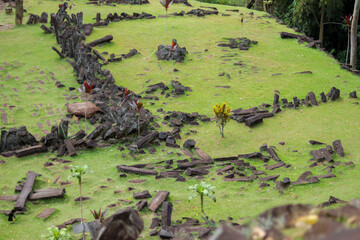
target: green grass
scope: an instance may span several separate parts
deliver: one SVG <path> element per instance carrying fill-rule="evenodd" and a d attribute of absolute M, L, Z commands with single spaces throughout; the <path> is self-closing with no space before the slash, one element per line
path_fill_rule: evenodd
<path fill-rule="evenodd" d="M 167 45 L 175 37 L 181 47 L 186 47 L 188 54 L 184 63 L 159 62 L 155 55 L 157 46 L 164 43 L 166 19 L 123 21 L 94 29 L 92 35 L 87 38 L 87 42 L 109 34 L 114 36 L 113 42 L 96 48 L 100 52 L 122 54 L 135 47 L 141 55 L 105 66 L 114 76 L 118 84 L 139 93 L 144 91 L 148 85 L 160 82 L 169 84 L 173 77 L 193 90 L 185 96 L 165 99 L 159 92 L 154 93 L 161 99 L 151 106 L 147 99 L 144 106 L 156 114 L 159 107 L 169 111 L 195 112 L 212 116 L 212 105 L 223 102 L 231 103 L 232 109 L 254 107 L 264 102 L 272 103 L 274 90 L 279 90 L 281 98 L 304 97 L 312 90 L 318 96 L 323 90 L 326 94 L 333 85 L 341 90 L 341 100 L 312 107 L 285 110 L 274 117 L 251 129 L 232 120 L 225 128 L 225 138 L 222 139 L 214 122 L 202 123 L 198 126 L 185 126 L 182 130 L 183 139 L 177 142 L 182 145 L 186 139 L 193 138 L 198 146 L 213 157 L 229 156 L 256 151 L 264 143 L 276 146 L 280 158 L 292 167 L 270 171 L 269 175 L 280 174 L 280 178 L 287 177 L 294 181 L 303 172 L 308 170 L 310 156 L 309 151 L 316 148 L 307 144 L 308 140 L 313 139 L 331 144 L 332 140 L 341 139 L 346 153 L 344 160 L 336 156 L 335 161 L 353 161 L 356 165 L 360 163 L 360 151 L 358 147 L 360 137 L 359 106 L 352 103 L 357 102 L 348 98 L 348 93 L 359 88 L 359 78 L 341 69 L 334 60 L 322 52 L 298 44 L 296 40 L 282 40 L 278 33 L 282 31 L 292 31 L 268 18 L 257 18 L 265 14 L 257 11 L 252 18 L 248 9 L 217 5 L 220 12 L 224 14 L 226 9 L 238 9 L 245 15 L 245 23 L 241 26 L 238 13 L 229 12 L 232 16 L 207 16 L 203 18 L 189 16 L 168 18 Z M 22 65 L 15 67 L 6 67 L 6 73 L 0 70 L 0 100 L 17 107 L 12 111 L 0 104 L 0 108 L 10 116 L 11 122 L 2 126 L 8 128 L 25 124 L 32 133 L 42 136 L 41 130 L 49 129 L 45 121 L 58 121 L 66 112 L 65 102 L 76 102 L 80 99 L 66 101 L 63 94 L 72 94 L 67 88 L 78 86 L 70 65 L 50 49 L 56 45 L 54 36 L 44 34 L 39 25 L 31 26 L 23 25 L 0 33 L 0 61 L 16 65 L 17 61 Z M 120 179 L 115 167 L 120 164 L 150 163 L 171 159 L 185 159 L 176 155 L 177 151 L 160 146 L 154 155 L 139 155 L 135 161 L 128 154 L 124 159 L 116 146 L 86 151 L 71 159 L 74 165 L 87 165 L 95 172 L 85 175 L 83 195 L 93 198 L 84 204 L 86 220 L 93 220 L 89 210 L 104 208 L 120 199 L 129 199 L 135 202 L 127 188 L 135 186 L 137 192 L 147 189 L 154 195 L 154 191 L 167 190 L 171 192 L 170 199 L 174 205 L 173 221 L 180 219 L 184 216 L 200 218 L 200 205 L 196 199 L 188 204 L 188 187 L 199 182 L 193 178 L 182 184 L 172 179 L 156 180 L 152 177 L 130 175 Z M 360 197 L 359 184 L 360 178 L 356 167 L 339 166 L 334 171 L 338 178 L 324 179 L 313 185 L 292 187 L 281 194 L 274 190 L 275 185 L 260 190 L 257 183 L 224 183 L 221 176 L 215 175 L 216 166 L 205 180 L 215 186 L 217 203 L 205 199 L 205 212 L 217 221 L 231 216 L 235 219 L 254 216 L 271 207 L 289 203 L 310 203 L 315 205 L 327 200 L 330 195 L 346 200 Z M 5 216 L 0 216 L 0 239 L 39 239 L 49 226 L 59 224 L 71 218 L 80 217 L 79 203 L 73 201 L 78 195 L 78 187 L 76 183 L 66 186 L 66 199 L 47 200 L 27 203 L 28 210 L 26 215 L 19 216 L 14 224 L 9 224 Z M 8 158 L 6 164 L 0 165 L 0 183 L 1 195 L 12 194 L 17 181 L 26 176 L 28 169 L 42 174 L 37 181 L 34 189 L 60 186 L 51 183 L 59 174 L 63 182 L 70 173 L 59 164 L 49 169 L 41 166 L 56 154 L 49 153 L 20 159 Z M 157 0 L 148 5 L 138 6 L 97 6 L 85 5 L 86 1 L 76 1 L 75 11 L 83 10 L 85 22 L 93 22 L 97 12 L 101 12 L 103 19 L 110 12 L 146 12 L 157 15 L 166 13 Z M 245 37 L 260 42 L 247 51 L 217 47 L 218 42 L 230 37 Z M 30 0 L 24 3 L 27 11 L 40 15 L 42 11 L 55 12 L 59 2 Z M 47 207 L 57 208 L 56 212 L 45 221 L 36 218 L 37 214 Z M 149 210 L 140 214 L 145 222 L 145 230 L 142 235 L 147 238 L 152 215 Z M 169 12 L 190 11 L 189 7 L 173 4 Z M 49 72 L 67 87 L 62 89 L 56 88 Z M 0 202 L 0 209 L 12 209 L 14 203 Z M 0 14 L 0 22 L 11 22 L 14 17 Z M 129 179 L 146 179 L 146 183 L 138 184 L 128 183 Z M 130 205 L 122 204 L 107 211 L 111 213 Z M 263 163 L 255 160 L 252 164 L 264 171 Z M 315 174 L 324 174 L 321 167 L 310 169 Z M 222 72 L 230 73 L 231 79 L 217 76 Z M 189 1 L 196 7 L 211 4 Z M 244 67 L 234 66 L 233 62 L 243 61 Z M 294 74 L 308 69 L 314 74 Z M 78 131 L 78 124 L 73 124 L 70 131 Z M 33 104 L 44 103 L 37 111 Z M 196 130 L 197 134 L 184 135 L 191 130 Z M 38 79 L 44 80 L 44 85 L 37 84 Z M 227 89 L 214 88 L 220 86 L 231 86 Z M 114 190 L 125 190 L 119 194 L 114 194 Z M 30 90 L 25 81 L 35 87 Z M 54 111 L 54 115 L 48 115 L 51 107 Z M 37 123 L 43 124 L 43 129 L 38 129 Z M 7 75 L 20 78 L 6 79 Z M 279 145 L 280 140 L 287 143 L 283 146 Z M 172 72 L 173 67 L 179 69 L 176 73 Z M 39 71 L 44 71 L 47 81 Z M 16 88 L 20 91 L 16 94 L 12 88 Z M 233 57 L 221 57 L 225 55 L 236 55 Z M 103 184 L 109 188 L 100 189 Z M 272 76 L 275 72 L 283 75 Z M 38 115 L 33 117 L 35 111 Z"/>

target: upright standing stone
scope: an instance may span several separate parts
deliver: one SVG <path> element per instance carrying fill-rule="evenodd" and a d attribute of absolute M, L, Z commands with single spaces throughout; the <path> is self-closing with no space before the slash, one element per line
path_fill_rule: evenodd
<path fill-rule="evenodd" d="M 16 17 L 15 21 L 16 25 L 21 25 L 22 23 L 24 9 L 23 8 L 23 0 L 16 0 Z"/>

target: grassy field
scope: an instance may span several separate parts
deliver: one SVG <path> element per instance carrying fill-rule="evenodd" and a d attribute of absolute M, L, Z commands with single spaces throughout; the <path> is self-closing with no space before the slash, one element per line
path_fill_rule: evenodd
<path fill-rule="evenodd" d="M 334 171 L 338 178 L 324 179 L 316 184 L 292 187 L 280 194 L 274 189 L 275 184 L 260 190 L 257 183 L 226 183 L 214 172 L 221 167 L 215 167 L 204 180 L 216 186 L 216 204 L 206 199 L 204 211 L 216 221 L 232 216 L 237 223 L 242 223 L 271 207 L 289 203 L 310 203 L 316 205 L 327 200 L 330 195 L 346 200 L 360 197 L 359 184 L 360 177 L 356 165 L 360 163 L 360 151 L 358 147 L 360 136 L 359 105 L 353 104 L 359 101 L 349 99 L 348 94 L 360 87 L 359 78 L 340 68 L 336 61 L 319 50 L 307 48 L 293 40 L 281 40 L 279 32 L 292 30 L 278 24 L 262 12 L 254 12 L 253 17 L 248 9 L 189 1 L 194 7 L 205 6 L 217 7 L 221 13 L 228 13 L 232 16 L 208 16 L 201 18 L 192 16 L 161 18 L 110 23 L 108 27 L 95 27 L 87 42 L 109 34 L 114 36 L 113 42 L 96 48 L 99 52 L 122 54 L 135 47 L 141 54 L 106 66 L 113 74 L 118 84 L 139 93 L 143 92 L 148 85 L 160 82 L 170 84 L 171 79 L 176 79 L 193 90 L 180 98 L 166 98 L 158 92 L 154 94 L 161 99 L 150 106 L 150 100 L 145 100 L 145 107 L 161 117 L 155 110 L 162 108 L 166 111 L 198 112 L 212 117 L 212 105 L 226 101 L 233 109 L 257 106 L 263 103 L 272 103 L 274 90 L 280 91 L 280 98 L 304 97 L 312 90 L 318 98 L 321 91 L 327 93 L 333 85 L 341 90 L 341 99 L 314 107 L 303 107 L 285 110 L 252 129 L 232 120 L 225 128 L 225 138 L 221 138 L 215 123 L 211 122 L 182 128 L 182 138 L 178 143 L 182 145 L 186 139 L 193 138 L 199 147 L 213 157 L 222 157 L 257 151 L 263 143 L 275 146 L 280 158 L 292 167 L 268 171 L 269 175 L 280 174 L 280 179 L 287 176 L 294 182 L 303 171 L 311 170 L 314 175 L 325 174 L 324 167 L 309 168 L 310 150 L 319 148 L 310 146 L 307 141 L 312 139 L 330 144 L 337 139 L 341 139 L 346 153 L 345 158 L 335 157 L 335 161 L 354 161 L 355 167 L 339 166 Z M 5 129 L 26 124 L 29 131 L 40 137 L 45 130 L 51 130 L 47 122 L 59 121 L 66 113 L 66 102 L 79 102 L 78 93 L 69 91 L 67 87 L 78 87 L 70 65 L 50 48 L 56 45 L 55 37 L 43 33 L 39 24 L 33 26 L 25 25 L 0 32 L 0 66 L 6 70 L 0 70 L 0 110 L 8 115 L 9 122 L 0 124 Z M 154 191 L 167 190 L 171 192 L 170 199 L 174 205 L 173 222 L 186 216 L 200 219 L 200 207 L 197 201 L 188 202 L 188 187 L 200 181 L 191 179 L 184 183 L 169 179 L 156 180 L 152 177 L 129 175 L 125 178 L 120 178 L 115 167 L 120 164 L 150 163 L 171 159 L 185 159 L 176 155 L 177 150 L 159 146 L 155 155 L 139 155 L 135 161 L 128 155 L 123 158 L 115 146 L 86 151 L 70 159 L 75 166 L 87 164 L 93 173 L 84 176 L 84 195 L 92 198 L 84 203 L 84 218 L 92 220 L 91 210 L 102 208 L 114 203 L 121 204 L 107 211 L 111 213 L 135 204 L 132 194 L 148 189 L 155 196 Z M 27 203 L 27 214 L 18 216 L 15 224 L 10 224 L 5 216 L 0 215 L 0 239 L 39 239 L 51 225 L 58 225 L 69 219 L 80 217 L 79 203 L 73 201 L 78 195 L 77 182 L 66 186 L 66 198 Z M 42 165 L 56 154 L 49 153 L 25 158 L 7 158 L 5 164 L 0 165 L 0 195 L 13 194 L 16 183 L 30 170 L 43 174 L 36 182 L 35 189 L 57 187 L 52 182 L 59 174 L 63 182 L 70 173 L 62 163 L 48 169 Z M 108 13 L 148 12 L 156 16 L 166 14 L 157 0 L 150 0 L 151 4 L 139 6 L 101 6 L 85 5 L 86 1 L 76 1 L 73 12 L 84 11 L 84 22 L 92 22 L 98 11 L 104 19 Z M 170 44 L 172 38 L 176 38 L 181 47 L 186 47 L 188 54 L 184 63 L 159 62 L 154 54 L 158 45 L 165 43 L 165 25 L 168 24 L 166 44 Z M 218 43 L 226 38 L 246 37 L 259 42 L 247 51 L 218 47 Z M 30 0 L 24 3 L 28 13 L 41 14 L 44 10 L 48 13 L 57 11 L 59 2 Z M 140 213 L 145 223 L 144 238 L 148 238 L 149 228 L 153 214 L 147 210 Z M 45 221 L 35 217 L 45 208 L 56 208 L 56 212 Z M 173 4 L 168 12 L 190 11 L 189 7 Z M 0 13 L 0 23 L 11 23 L 14 17 Z M 13 209 L 13 202 L 0 202 L 0 209 Z M 70 126 L 72 133 L 85 126 L 84 122 Z M 128 183 L 132 179 L 147 179 L 143 184 Z M 264 171 L 263 163 L 255 161 L 251 164 Z M 61 81 L 67 88 L 55 88 L 55 81 Z M 122 204 L 118 199 L 133 200 L 133 204 Z M 232 79 L 218 76 L 221 72 L 227 72 Z M 240 25 L 240 14 L 244 14 L 245 23 Z M 243 60 L 244 66 L 240 67 L 232 64 Z M 227 9 L 240 9 L 238 13 L 224 11 Z M 303 71 L 312 71 L 313 74 L 295 74 Z M 184 135 L 191 130 L 197 130 L 196 134 Z M 231 86 L 227 90 L 214 86 Z M 119 194 L 114 194 L 114 190 L 124 190 Z M 134 187 L 135 191 L 128 191 L 128 187 Z M 248 217 L 245 221 L 236 219 Z M 174 67 L 181 71 L 173 72 Z M 161 124 L 163 130 L 169 129 Z M 283 146 L 277 143 L 286 142 Z"/>

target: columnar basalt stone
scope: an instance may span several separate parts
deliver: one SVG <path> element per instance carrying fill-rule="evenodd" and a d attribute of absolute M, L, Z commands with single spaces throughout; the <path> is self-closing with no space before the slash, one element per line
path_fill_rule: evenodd
<path fill-rule="evenodd" d="M 45 12 L 43 12 L 40 17 L 39 22 L 40 23 L 47 23 L 48 21 L 48 14 Z"/>

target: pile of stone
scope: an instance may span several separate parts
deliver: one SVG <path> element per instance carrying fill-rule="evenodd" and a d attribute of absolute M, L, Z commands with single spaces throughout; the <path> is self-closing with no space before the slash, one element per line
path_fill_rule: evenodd
<path fill-rule="evenodd" d="M 249 50 L 252 44 L 253 45 L 257 44 L 257 41 L 255 41 L 248 39 L 245 37 L 241 38 L 234 38 L 236 39 L 231 38 L 227 39 L 228 41 L 228 43 L 224 43 L 218 44 L 218 46 L 222 47 L 226 47 L 233 48 L 231 49 L 237 48 L 240 50 Z"/>
<path fill-rule="evenodd" d="M 33 135 L 29 132 L 28 132 L 26 126 L 22 126 L 18 128 L 10 128 L 8 131 L 4 130 L 1 131 L 0 152 L 3 156 L 9 157 L 13 155 L 17 152 L 17 155 L 21 154 L 21 150 L 23 149 L 27 149 L 30 147 L 31 149 L 35 149 L 39 144 L 39 143 Z"/>
<path fill-rule="evenodd" d="M 40 15 L 42 16 L 35 15 L 37 14 L 31 14 L 31 12 L 28 20 L 26 24 L 32 24 L 43 23 L 47 23 L 48 21 L 48 14 L 45 12 L 44 12 Z"/>
<path fill-rule="evenodd" d="M 135 12 L 131 15 L 124 12 L 123 12 L 119 15 L 116 13 L 113 14 L 111 13 L 108 14 L 105 20 L 107 22 L 118 22 L 122 20 L 129 20 L 146 19 L 155 19 L 156 17 L 148 13 L 143 12 L 141 13 L 135 13 Z"/>
<path fill-rule="evenodd" d="M 83 13 L 74 14 L 70 17 L 66 11 L 68 4 L 65 2 L 56 14 L 51 14 L 51 28 L 47 29 L 56 36 L 57 41 L 60 45 L 62 51 L 52 48 L 62 57 L 74 58 L 74 62 L 70 59 L 67 60 L 72 66 L 77 77 L 78 84 L 83 84 L 85 81 L 94 88 L 86 99 L 95 104 L 102 114 L 98 113 L 89 116 L 89 122 L 93 124 L 99 121 L 100 125 L 95 130 L 84 139 L 71 140 L 64 134 L 64 138 L 69 146 L 69 142 L 75 147 L 92 147 L 96 146 L 96 141 L 100 139 L 105 140 L 112 138 L 117 139 L 133 133 L 139 129 L 143 131 L 154 118 L 149 111 L 142 108 L 139 114 L 132 105 L 133 99 L 139 99 L 142 97 L 132 92 L 130 97 L 124 95 L 125 88 L 114 84 L 115 80 L 110 72 L 106 69 L 102 69 L 102 65 L 99 61 L 104 59 L 94 47 L 100 44 L 104 44 L 113 40 L 113 36 L 109 35 L 85 44 L 85 31 L 88 25 L 83 24 Z M 54 136 L 45 136 L 46 140 L 56 138 L 50 144 L 48 140 L 44 141 L 54 149 L 61 149 L 57 138 L 53 135 L 58 135 L 60 128 L 53 127 L 51 134 Z M 137 53 L 135 48 L 123 57 L 131 57 Z M 67 148 L 69 156 L 73 154 Z M 63 154 L 62 150 L 59 155 Z"/>
<path fill-rule="evenodd" d="M 172 49 L 170 45 L 165 45 L 167 46 L 161 45 L 159 45 L 157 50 L 156 53 L 158 60 L 174 60 L 178 62 L 183 62 L 185 58 L 187 52 L 185 47 L 181 48 L 180 46 L 175 47 L 177 48 Z"/>
<path fill-rule="evenodd" d="M 169 87 L 165 84 L 162 82 L 151 85 L 149 85 L 147 90 L 145 92 L 146 94 L 150 94 L 156 92 L 158 88 L 159 89 L 162 90 L 161 93 L 161 94 L 166 96 L 164 97 L 167 98 L 170 96 L 171 93 L 173 96 L 180 95 L 184 95 L 186 91 L 187 92 L 191 92 L 192 91 L 190 87 L 186 87 L 182 85 L 179 81 L 172 80 L 171 83 L 171 85 L 173 89 L 171 92 L 167 92 L 169 89 Z M 159 98 L 155 96 L 147 96 L 143 98 L 146 99 L 155 100 L 159 100 Z"/>
<path fill-rule="evenodd" d="M 314 93 L 310 91 L 304 99 L 300 99 L 295 96 L 293 97 L 293 101 L 289 101 L 285 98 L 280 100 L 279 92 L 276 91 L 274 94 L 273 109 L 271 113 L 268 109 L 272 105 L 264 103 L 258 107 L 254 107 L 247 109 L 237 108 L 239 109 L 232 110 L 232 114 L 230 118 L 240 123 L 244 122 L 246 126 L 251 127 L 263 122 L 263 118 L 269 118 L 274 117 L 277 113 L 281 112 L 281 108 L 280 103 L 281 101 L 282 108 L 295 109 L 299 108 L 301 104 L 302 105 L 310 107 L 311 106 L 318 106 L 318 102 Z M 332 87 L 329 92 L 325 95 L 323 91 L 320 95 L 321 103 L 326 103 L 328 101 L 334 101 L 340 98 L 340 90 L 334 87 Z"/>
<path fill-rule="evenodd" d="M 206 15 L 217 15 L 219 12 L 216 10 L 207 10 L 201 9 L 197 8 L 199 9 L 194 9 L 186 13 L 186 15 L 196 15 L 194 16 L 202 17 Z"/>
<path fill-rule="evenodd" d="M 88 0 L 90 1 L 85 4 L 92 4 L 100 6 L 102 5 L 115 6 L 117 6 L 114 4 L 132 4 L 130 5 L 139 4 L 137 5 L 145 4 L 149 4 L 149 1 L 147 0 Z"/>
<path fill-rule="evenodd" d="M 93 18 L 96 22 L 93 24 L 89 24 L 92 26 L 106 26 L 111 22 L 118 22 L 122 20 L 128 20 L 147 19 L 152 19 L 156 18 L 156 17 L 148 13 L 143 12 L 141 13 L 135 13 L 135 12 L 131 15 L 124 12 L 123 11 L 120 15 L 116 13 L 112 14 L 113 13 L 109 13 L 105 19 L 102 19 L 101 17 L 101 13 L 97 13 L 95 18 Z"/>

